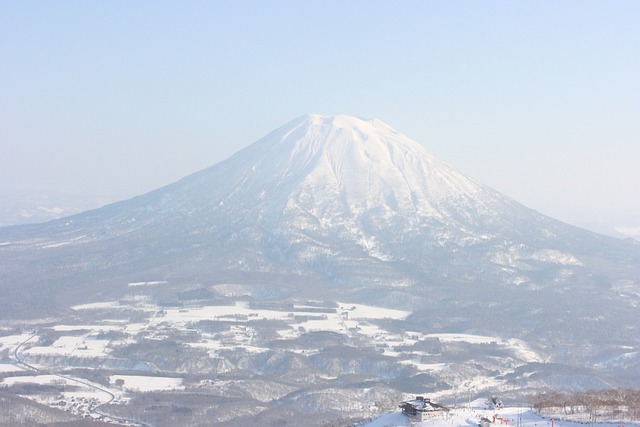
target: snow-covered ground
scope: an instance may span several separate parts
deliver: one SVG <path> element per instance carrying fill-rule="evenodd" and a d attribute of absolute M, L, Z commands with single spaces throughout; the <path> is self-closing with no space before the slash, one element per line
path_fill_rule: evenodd
<path fill-rule="evenodd" d="M 183 390 L 184 387 L 182 378 L 164 377 L 129 375 L 112 375 L 110 378 L 110 383 L 114 386 L 119 386 L 121 380 L 122 383 L 122 388 L 126 390 L 144 391 L 158 391 L 162 390 L 166 391 L 171 390 Z"/>
<path fill-rule="evenodd" d="M 34 394 L 29 397 L 42 403 L 57 407 L 72 408 L 74 413 L 88 414 L 91 407 L 115 397 L 117 401 L 126 401 L 127 393 L 136 392 L 183 390 L 186 386 L 182 377 L 172 377 L 114 374 L 109 377 L 110 386 L 96 386 L 81 378 L 74 378 L 66 374 L 41 374 L 45 372 L 65 372 L 65 360 L 72 358 L 77 367 L 82 360 L 87 360 L 87 367 L 93 367 L 91 360 L 98 360 L 98 366 L 112 357 L 113 349 L 133 343 L 143 334 L 147 340 L 161 340 L 179 331 L 195 334 L 199 339 L 182 345 L 208 350 L 212 358 L 225 349 L 257 354 L 270 349 L 254 345 L 256 330 L 251 321 L 268 320 L 282 321 L 287 328 L 277 332 L 283 337 L 296 338 L 306 331 L 332 331 L 343 334 L 363 334 L 373 337 L 376 342 L 403 344 L 416 341 L 401 334 L 391 334 L 370 322 L 381 319 L 405 319 L 411 312 L 357 304 L 341 303 L 336 306 L 326 307 L 318 303 L 297 305 L 272 309 L 254 308 L 244 301 L 231 302 L 226 305 L 195 306 L 184 308 L 172 308 L 160 307 L 142 297 L 133 297 L 129 300 L 101 302 L 73 307 L 76 311 L 84 315 L 88 311 L 137 313 L 138 320 L 134 322 L 106 318 L 96 322 L 61 323 L 22 333 L 0 337 L 0 349 L 11 355 L 17 354 L 20 360 L 0 364 L 0 370 L 5 376 L 0 382 L 0 386 L 9 387 L 25 384 L 37 384 L 59 388 L 60 392 L 53 395 L 49 393 Z M 229 328 L 216 332 L 207 332 L 193 328 L 199 321 L 223 321 Z M 21 361 L 43 372 L 23 375 L 28 369 Z M 133 287 L 147 286 L 155 282 L 133 282 Z"/>
<path fill-rule="evenodd" d="M 61 390 L 51 402 L 51 393 L 27 396 L 48 405 L 75 409 L 76 413 L 89 414 L 91 408 L 115 396 L 115 403 L 125 403 L 133 395 L 138 392 L 184 390 L 196 387 L 184 373 L 190 369 L 175 370 L 171 376 L 131 375 L 130 362 L 136 363 L 138 359 L 127 360 L 121 350 L 131 345 L 142 345 L 141 350 L 154 349 L 155 343 L 178 342 L 182 349 L 207 352 L 216 365 L 216 372 L 226 372 L 234 367 L 227 358 L 228 350 L 246 357 L 271 351 L 269 339 L 260 338 L 266 332 L 277 339 L 292 340 L 292 346 L 284 351 L 308 356 L 322 354 L 325 344 L 309 339 L 295 340 L 315 331 L 332 332 L 346 341 L 366 344 L 376 357 L 395 358 L 397 364 L 418 374 L 443 375 L 456 380 L 449 361 L 441 358 L 439 346 L 452 346 L 464 350 L 489 345 L 504 350 L 514 364 L 540 361 L 541 357 L 523 341 L 470 333 L 442 333 L 394 328 L 394 322 L 406 319 L 411 312 L 345 302 L 324 305 L 316 301 L 285 305 L 251 304 L 241 298 L 228 300 L 226 304 L 172 307 L 161 306 L 137 294 L 117 301 L 76 306 L 77 324 L 70 320 L 23 333 L 0 337 L 0 350 L 11 356 L 17 354 L 21 360 L 42 372 L 63 374 L 19 376 L 20 363 L 0 365 L 0 371 L 5 377 L 0 384 L 9 387 L 26 383 L 48 384 Z M 108 385 L 93 385 L 81 378 L 75 379 L 64 373 L 70 366 L 92 368 L 109 366 Z M 418 425 L 435 426 L 440 424 L 474 426 L 481 411 L 457 410 L 445 419 L 434 420 Z M 479 375 L 459 386 L 480 391 L 491 387 L 498 390 L 503 384 L 496 375 Z M 401 413 L 386 414 L 374 421 L 372 426 L 413 426 Z M 538 424 L 532 423 L 530 427 L 546 427 L 538 417 Z M 139 285 L 134 292 L 146 291 L 146 286 Z M 153 364 L 147 364 L 144 369 L 158 370 Z M 122 372 L 112 366 L 123 366 Z M 380 359 L 385 363 L 394 363 L 387 359 Z M 164 351 L 159 343 L 158 352 Z M 336 378 L 329 374 L 324 378 Z"/>
<path fill-rule="evenodd" d="M 24 369 L 20 367 L 13 364 L 0 363 L 0 373 L 16 372 L 20 372 L 24 370 Z"/>
<path fill-rule="evenodd" d="M 398 411 L 386 414 L 365 423 L 358 425 L 358 427 L 448 427 L 453 426 L 478 427 L 482 417 L 491 421 L 491 426 L 500 427 L 585 427 L 584 423 L 555 419 L 543 418 L 531 409 L 524 407 L 507 407 L 496 410 L 485 409 L 483 399 L 477 399 L 468 407 L 450 410 L 447 415 L 436 417 L 432 419 L 420 422 L 405 415 Z M 599 423 L 588 423 L 589 427 L 640 427 L 640 423 L 601 422 Z"/>
<path fill-rule="evenodd" d="M 161 307 L 138 295 L 120 301 L 100 302 L 73 307 L 78 313 L 93 311 L 138 313 L 136 322 L 124 322 L 120 319 L 105 318 L 99 322 L 54 325 L 48 328 L 57 334 L 53 342 L 43 340 L 42 331 L 32 339 L 30 333 L 0 337 L 0 348 L 7 347 L 13 349 L 22 342 L 29 339 L 29 343 L 20 349 L 20 354 L 34 366 L 46 369 L 47 356 L 80 358 L 84 359 L 99 358 L 103 360 L 110 358 L 114 349 L 132 343 L 143 334 L 146 339 L 163 340 L 180 330 L 191 334 L 195 337 L 182 345 L 207 350 L 214 359 L 223 350 L 242 351 L 253 354 L 270 350 L 255 342 L 255 338 L 258 334 L 254 321 L 279 321 L 283 325 L 276 331 L 282 339 L 295 339 L 308 332 L 319 331 L 335 332 L 348 337 L 360 336 L 377 348 L 386 356 L 397 357 L 403 356 L 399 363 L 412 366 L 419 372 L 432 372 L 447 369 L 449 365 L 440 361 L 423 360 L 431 354 L 421 349 L 407 350 L 407 346 L 413 345 L 420 341 L 435 340 L 444 343 L 476 345 L 493 344 L 507 348 L 524 361 L 530 362 L 541 361 L 541 356 L 529 348 L 525 342 L 516 339 L 506 340 L 497 337 L 457 333 L 445 333 L 433 334 L 417 331 L 389 331 L 380 326 L 383 319 L 394 320 L 405 320 L 412 312 L 344 302 L 327 308 L 319 304 L 300 304 L 283 307 L 253 307 L 245 301 L 231 301 L 226 304 L 183 307 L 179 308 Z M 224 321 L 228 329 L 216 331 L 198 330 L 197 326 L 200 321 Z M 306 349 L 304 354 L 308 354 L 313 349 Z M 115 339 L 109 333 L 117 333 Z"/>
<path fill-rule="evenodd" d="M 101 386 L 96 386 L 85 380 L 80 380 L 70 377 L 52 374 L 34 374 L 36 375 L 9 377 L 5 378 L 0 381 L 0 387 L 7 387 L 19 385 L 28 385 L 33 384 L 41 386 L 48 386 L 57 388 L 60 391 L 56 393 L 47 392 L 41 393 L 32 393 L 25 396 L 38 402 L 49 406 L 59 408 L 76 415 L 87 417 L 93 415 L 93 409 L 101 404 L 112 401 L 115 395 Z"/>
<path fill-rule="evenodd" d="M 25 351 L 25 354 L 30 356 L 41 355 L 51 355 L 85 357 L 97 357 L 106 356 L 110 350 L 107 347 L 109 340 L 95 339 L 90 338 L 92 334 L 88 334 L 80 336 L 63 336 L 57 339 L 53 344 L 45 346 L 34 346 Z"/>

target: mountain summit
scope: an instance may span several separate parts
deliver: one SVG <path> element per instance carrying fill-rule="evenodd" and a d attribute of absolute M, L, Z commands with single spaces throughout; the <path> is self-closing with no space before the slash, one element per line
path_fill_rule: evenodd
<path fill-rule="evenodd" d="M 253 298 L 300 298 L 349 300 L 413 310 L 415 321 L 432 319 L 454 303 L 468 308 L 476 327 L 530 328 L 530 322 L 548 317 L 555 327 L 566 327 L 575 317 L 610 319 L 609 332 L 619 335 L 613 313 L 624 319 L 638 301 L 638 245 L 591 233 L 546 217 L 473 180 L 433 156 L 419 144 L 381 121 L 342 116 L 307 115 L 292 121 L 224 161 L 153 192 L 91 211 L 43 224 L 0 229 L 0 288 L 16 296 L 5 314 L 60 309 L 69 304 L 89 301 L 97 295 L 116 296 L 125 291 L 129 282 L 153 280 L 163 282 L 167 295 L 187 287 L 234 283 L 255 287 L 247 293 Z M 482 314 L 499 298 L 504 307 L 488 316 Z M 523 306 L 530 315 L 523 320 Z M 455 322 L 471 322 L 467 316 Z"/>

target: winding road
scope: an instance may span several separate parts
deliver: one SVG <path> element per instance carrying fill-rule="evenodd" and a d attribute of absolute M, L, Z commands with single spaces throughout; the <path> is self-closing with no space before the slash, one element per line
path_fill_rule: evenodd
<path fill-rule="evenodd" d="M 97 405 L 89 408 L 89 412 L 101 416 L 119 420 L 119 424 L 128 426 L 141 427 L 154 427 L 150 424 L 139 421 L 109 414 L 101 411 L 99 407 L 109 404 L 114 401 L 116 397 L 115 394 L 107 389 L 81 379 L 75 378 L 62 374 L 38 368 L 26 362 L 20 353 L 20 349 L 30 341 L 38 336 L 36 332 L 28 338 L 17 345 L 13 353 L 17 364 L 37 373 L 44 375 L 51 375 L 89 387 L 91 389 L 104 393 L 108 396 L 108 400 Z"/>

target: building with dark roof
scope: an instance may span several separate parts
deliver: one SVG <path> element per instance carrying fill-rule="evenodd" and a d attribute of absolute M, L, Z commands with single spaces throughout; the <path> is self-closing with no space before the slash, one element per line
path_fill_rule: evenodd
<path fill-rule="evenodd" d="M 449 409 L 444 406 L 431 401 L 431 400 L 422 396 L 417 396 L 416 399 L 403 402 L 398 406 L 402 409 L 402 413 L 419 421 L 423 421 L 438 416 L 446 415 L 448 413 Z"/>

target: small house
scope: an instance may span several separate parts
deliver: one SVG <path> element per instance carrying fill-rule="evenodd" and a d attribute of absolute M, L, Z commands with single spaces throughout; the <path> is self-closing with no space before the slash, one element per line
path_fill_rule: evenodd
<path fill-rule="evenodd" d="M 501 400 L 497 397 L 489 397 L 491 398 L 487 399 L 486 404 L 487 409 L 502 409 L 504 406 Z"/>
<path fill-rule="evenodd" d="M 435 417 L 445 415 L 448 413 L 449 409 L 444 406 L 431 401 L 431 400 L 422 396 L 417 396 L 416 399 L 403 402 L 398 406 L 402 409 L 402 413 L 418 421 L 423 421 Z"/>

